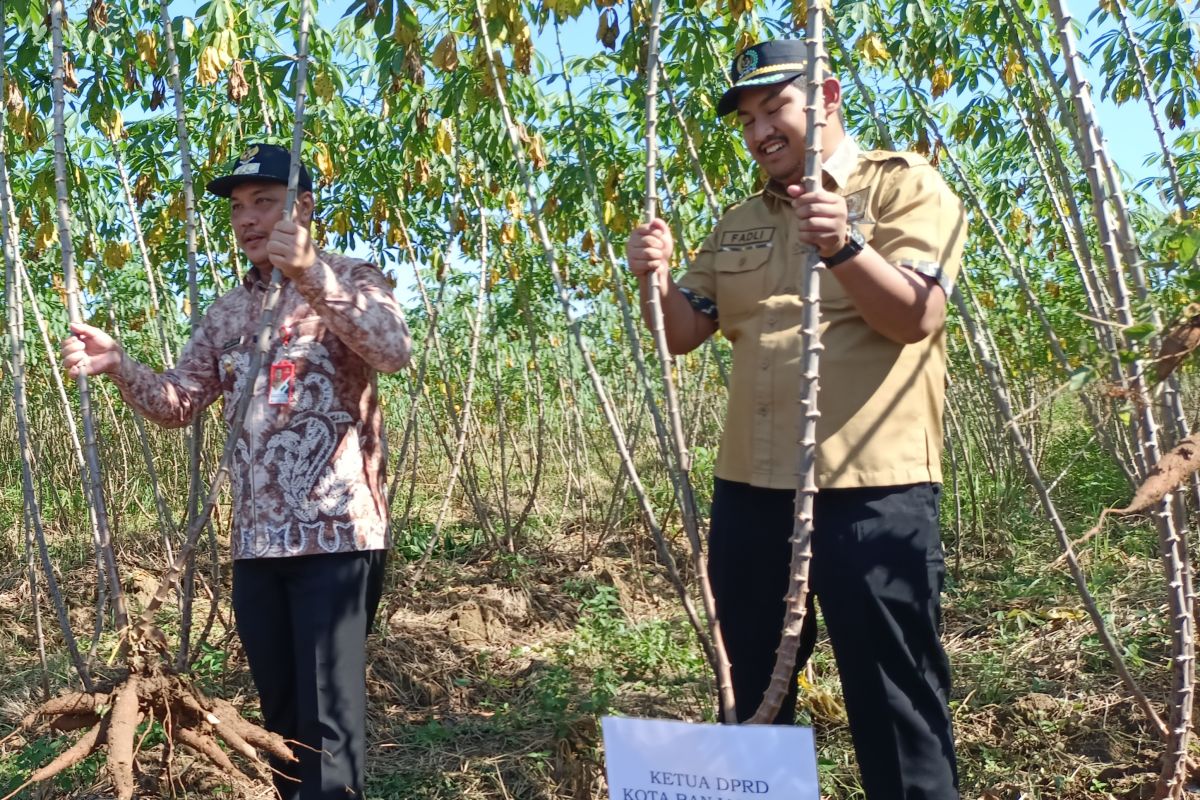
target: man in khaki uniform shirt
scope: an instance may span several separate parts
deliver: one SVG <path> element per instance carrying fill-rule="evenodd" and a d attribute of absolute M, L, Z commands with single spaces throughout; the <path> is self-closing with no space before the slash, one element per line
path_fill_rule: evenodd
<path fill-rule="evenodd" d="M 800 268 L 809 246 L 821 254 L 821 357 L 815 522 L 811 583 L 834 647 L 864 786 L 870 800 L 959 797 L 948 706 L 949 668 L 939 637 L 944 566 L 938 528 L 945 366 L 944 320 L 946 300 L 959 266 L 966 228 L 961 202 L 919 154 L 861 150 L 840 124 L 841 84 L 831 76 L 824 81 L 823 190 L 802 193 L 806 125 L 803 93 L 804 45 L 799 41 L 773 41 L 752 46 L 737 56 L 718 113 L 737 113 L 750 154 L 770 178 L 767 188 L 726 213 L 677 285 L 668 273 L 673 244 L 668 226 L 658 219 L 632 233 L 627 251 L 631 270 L 660 292 L 670 349 L 688 353 L 719 329 L 734 347 L 726 425 L 716 466 L 708 568 L 732 668 L 739 720 L 748 718 L 760 703 L 773 666 L 783 617 L 799 459 L 801 328 Z M 811 653 L 816 637 L 816 615 L 808 613 L 796 673 Z M 795 680 L 776 722 L 794 720 Z"/>

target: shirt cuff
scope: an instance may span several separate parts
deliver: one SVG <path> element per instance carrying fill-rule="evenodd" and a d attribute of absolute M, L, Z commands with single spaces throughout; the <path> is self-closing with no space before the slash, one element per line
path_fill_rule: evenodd
<path fill-rule="evenodd" d="M 951 294 L 954 286 L 954 282 L 939 262 L 910 259 L 901 259 L 896 262 L 897 266 L 905 267 L 933 280 L 942 288 L 948 298 Z"/>

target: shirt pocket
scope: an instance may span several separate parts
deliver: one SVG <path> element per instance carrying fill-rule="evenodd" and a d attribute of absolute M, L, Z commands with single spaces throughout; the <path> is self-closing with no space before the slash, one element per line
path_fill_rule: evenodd
<path fill-rule="evenodd" d="M 719 251 L 714 255 L 714 269 L 716 276 L 716 299 L 721 319 L 726 321 L 747 315 L 766 299 L 766 266 L 774 248 L 762 247 L 745 250 Z"/>

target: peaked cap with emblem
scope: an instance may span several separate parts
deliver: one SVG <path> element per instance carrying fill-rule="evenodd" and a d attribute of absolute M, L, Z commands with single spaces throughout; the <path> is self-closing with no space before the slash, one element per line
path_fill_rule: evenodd
<path fill-rule="evenodd" d="M 250 181 L 262 181 L 287 184 L 290 170 L 290 151 L 278 145 L 259 143 L 248 145 L 238 158 L 227 166 L 227 174 L 209 181 L 206 187 L 209 192 L 228 199 L 237 186 Z M 298 191 L 312 191 L 312 181 L 308 170 L 301 163 L 299 174 Z"/>
<path fill-rule="evenodd" d="M 791 80 L 803 74 L 806 67 L 806 44 L 800 39 L 786 39 L 758 43 L 745 49 L 735 57 L 730 71 L 731 85 L 722 96 L 717 105 L 718 116 L 723 116 L 736 110 L 739 94 L 742 89 L 773 84 Z"/>

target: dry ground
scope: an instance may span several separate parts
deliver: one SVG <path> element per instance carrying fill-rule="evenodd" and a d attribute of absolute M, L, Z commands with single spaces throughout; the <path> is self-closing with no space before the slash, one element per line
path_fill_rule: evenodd
<path fill-rule="evenodd" d="M 712 688 L 685 624 L 646 547 L 633 554 L 615 549 L 583 562 L 569 551 L 574 545 L 561 540 L 542 550 L 503 558 L 466 553 L 451 561 L 434 561 L 424 574 L 394 562 L 369 655 L 370 799 L 445 800 L 455 799 L 578 800 L 604 797 L 597 715 L 609 712 L 692 719 L 712 718 Z M 950 579 L 946 595 L 946 640 L 956 680 L 953 705 L 965 797 L 1010 800 L 1022 798 L 1148 798 L 1158 766 L 1156 744 L 1110 668 L 1065 576 L 1045 568 L 1053 554 L 1018 564 L 1010 546 L 996 544 Z M 1133 534 L 1125 540 L 1102 540 L 1088 567 L 1128 657 L 1152 698 L 1166 697 L 1166 662 L 1157 563 Z M 40 680 L 29 591 L 19 572 L 0 576 L 0 737 L 33 706 Z M 816 728 L 823 794 L 830 798 L 861 798 L 831 656 L 823 646 L 804 680 L 803 713 Z M 231 796 L 217 773 L 182 753 L 167 774 L 162 765 L 162 747 L 151 730 L 138 759 L 143 796 L 203 798 Z M 255 717 L 254 695 L 236 637 L 228 635 L 223 613 L 197 666 L 197 679 L 207 691 L 233 700 Z M 0 745 L 0 794 L 70 740 L 18 736 Z M 92 758 L 51 785 L 27 792 L 25 798 L 106 798 L 103 774 Z M 69 670 L 56 637 L 51 635 L 52 685 L 64 687 Z M 77 633 L 90 630 L 90 600 L 79 591 L 71 599 Z M 145 592 L 153 577 L 143 566 L 125 571 L 132 593 Z M 85 588 L 91 581 L 85 569 L 66 584 Z"/>

